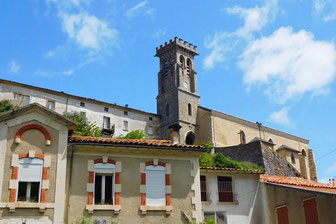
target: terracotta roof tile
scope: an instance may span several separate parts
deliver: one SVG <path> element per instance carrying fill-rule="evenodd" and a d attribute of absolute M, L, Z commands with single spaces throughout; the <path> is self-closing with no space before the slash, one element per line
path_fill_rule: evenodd
<path fill-rule="evenodd" d="M 69 142 L 72 143 L 98 143 L 116 145 L 114 144 L 123 145 L 138 145 L 147 146 L 166 147 L 177 148 L 195 150 L 202 151 L 206 151 L 205 147 L 196 145 L 176 144 L 172 143 L 170 140 L 142 139 L 125 139 L 105 138 L 101 137 L 81 136 L 73 136 L 69 138 Z"/>
<path fill-rule="evenodd" d="M 261 170 L 245 169 L 232 168 L 220 167 L 202 167 L 201 165 L 200 169 L 203 170 L 214 170 L 221 171 L 234 172 L 249 173 L 253 173 L 260 174 L 265 172 Z"/>
<path fill-rule="evenodd" d="M 277 184 L 285 186 L 290 187 L 298 188 L 308 190 L 321 192 L 330 193 L 336 194 L 336 186 L 333 186 L 329 184 L 325 184 L 314 181 L 308 180 L 303 178 L 295 177 L 275 176 L 268 175 L 262 174 L 264 175 L 260 175 L 260 180 L 263 182 Z"/>

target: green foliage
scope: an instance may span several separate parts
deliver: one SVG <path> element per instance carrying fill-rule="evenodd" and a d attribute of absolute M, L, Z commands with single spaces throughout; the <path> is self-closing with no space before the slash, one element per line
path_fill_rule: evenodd
<path fill-rule="evenodd" d="M 203 153 L 200 158 L 200 166 L 209 167 L 213 167 L 232 168 L 243 169 L 264 170 L 262 167 L 260 167 L 256 164 L 249 162 L 241 162 L 234 160 L 229 157 L 225 156 L 221 153 L 217 153 L 212 155 L 208 153 Z"/>
<path fill-rule="evenodd" d="M 95 220 L 94 222 L 91 218 L 84 217 L 80 217 L 82 218 L 78 218 L 75 223 L 76 224 L 95 224 Z"/>
<path fill-rule="evenodd" d="M 213 146 L 211 142 L 209 141 L 205 143 L 201 141 L 198 142 L 194 145 L 197 145 L 205 147 L 207 150 L 207 152 L 211 152 L 210 151 Z"/>
<path fill-rule="evenodd" d="M 85 117 L 77 113 L 72 114 L 68 113 L 65 113 L 64 115 L 69 118 L 77 122 L 77 127 L 75 131 L 74 130 L 74 135 L 85 136 L 89 136 L 98 137 L 102 136 L 102 133 L 100 128 L 96 126 L 96 122 L 92 123 L 87 121 Z"/>
<path fill-rule="evenodd" d="M 147 139 L 147 135 L 145 131 L 143 130 L 138 130 L 140 129 L 129 132 L 126 136 L 122 135 L 121 135 L 118 137 L 116 138 L 121 139 Z"/>
<path fill-rule="evenodd" d="M 2 100 L 1 102 L 0 100 L 0 113 L 3 112 L 16 109 L 17 107 L 18 106 L 14 106 L 10 101 L 6 100 Z"/>
<path fill-rule="evenodd" d="M 206 221 L 199 223 L 202 224 L 216 224 L 214 219 L 212 217 L 211 219 L 205 220 Z M 187 224 L 196 224 L 195 220 L 194 222 L 190 222 Z"/>

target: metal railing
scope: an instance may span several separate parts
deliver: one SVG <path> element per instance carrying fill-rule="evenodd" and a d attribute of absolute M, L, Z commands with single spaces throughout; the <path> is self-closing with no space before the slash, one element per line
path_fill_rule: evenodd
<path fill-rule="evenodd" d="M 218 184 L 218 190 L 219 202 L 236 202 L 237 200 L 237 194 L 235 193 L 233 193 L 232 182 L 228 181 L 219 181 Z"/>

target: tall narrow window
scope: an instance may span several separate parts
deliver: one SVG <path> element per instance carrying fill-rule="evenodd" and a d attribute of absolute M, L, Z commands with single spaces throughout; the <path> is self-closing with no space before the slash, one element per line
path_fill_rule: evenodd
<path fill-rule="evenodd" d="M 14 100 L 19 100 L 20 98 L 20 94 L 16 93 L 15 92 L 13 96 Z"/>
<path fill-rule="evenodd" d="M 146 166 L 146 205 L 149 206 L 165 206 L 166 204 L 166 198 L 165 177 L 165 167 L 161 166 L 155 166 L 149 165 L 151 166 Z"/>
<path fill-rule="evenodd" d="M 218 190 L 219 202 L 233 202 L 232 182 L 232 177 L 218 176 Z"/>
<path fill-rule="evenodd" d="M 115 182 L 114 177 L 115 179 L 115 165 L 113 164 L 108 163 L 104 164 L 102 163 L 98 163 L 94 165 L 95 178 L 94 181 L 94 203 L 97 204 L 114 204 L 114 200 Z"/>
<path fill-rule="evenodd" d="M 184 62 L 185 64 L 184 59 L 184 58 L 181 54 L 180 59 L 180 63 L 183 69 L 184 66 Z"/>
<path fill-rule="evenodd" d="M 103 120 L 103 129 L 110 129 L 110 117 L 105 117 L 104 115 Z"/>
<path fill-rule="evenodd" d="M 191 62 L 191 61 L 188 57 L 187 62 L 187 68 L 186 66 L 187 71 L 187 75 L 190 75 L 191 71 L 191 65 L 192 67 Z"/>
<path fill-rule="evenodd" d="M 302 155 L 305 156 L 306 156 L 306 153 L 304 149 L 302 149 Z"/>
<path fill-rule="evenodd" d="M 22 100 L 25 104 L 29 104 L 30 102 L 30 96 L 26 95 L 22 95 Z"/>
<path fill-rule="evenodd" d="M 207 190 L 206 181 L 206 177 L 205 175 L 201 175 L 200 178 L 201 194 L 201 201 L 206 201 L 208 200 L 207 195 Z"/>
<path fill-rule="evenodd" d="M 238 133 L 240 136 L 240 144 L 246 144 L 246 136 L 244 132 L 245 131 L 240 130 L 240 132 Z"/>
<path fill-rule="evenodd" d="M 281 206 L 283 207 L 279 207 L 276 209 L 277 215 L 278 224 L 289 224 L 288 210 L 287 206 Z"/>
<path fill-rule="evenodd" d="M 291 163 L 294 164 L 296 163 L 295 158 L 295 157 L 294 153 L 291 153 Z"/>
<path fill-rule="evenodd" d="M 319 223 L 318 212 L 316 198 L 311 198 L 313 199 L 305 200 L 303 201 L 303 205 L 305 213 L 306 220 L 306 224 L 314 224 Z"/>
<path fill-rule="evenodd" d="M 126 131 L 128 130 L 128 121 L 123 121 L 123 130 Z"/>
<path fill-rule="evenodd" d="M 273 143 L 273 141 L 270 137 L 269 142 L 272 143 Z"/>
<path fill-rule="evenodd" d="M 168 117 L 170 113 L 169 103 L 168 105 L 167 103 L 166 108 L 166 116 Z"/>
<path fill-rule="evenodd" d="M 34 158 L 32 159 L 28 158 L 24 158 L 19 160 L 19 167 L 18 184 L 18 188 L 17 201 L 38 202 L 40 201 L 40 197 L 42 177 L 43 160 L 42 159 Z"/>
<path fill-rule="evenodd" d="M 188 115 L 191 116 L 192 116 L 192 107 L 190 103 L 188 105 Z"/>
<path fill-rule="evenodd" d="M 53 110 L 55 110 L 55 101 L 47 99 L 47 105 L 48 109 Z"/>

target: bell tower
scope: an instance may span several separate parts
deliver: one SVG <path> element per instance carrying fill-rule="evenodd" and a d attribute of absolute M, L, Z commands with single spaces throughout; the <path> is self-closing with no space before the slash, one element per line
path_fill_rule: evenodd
<path fill-rule="evenodd" d="M 197 51 L 197 47 L 176 37 L 157 48 L 155 56 L 160 58 L 160 70 L 158 74 L 158 85 L 157 108 L 157 112 L 161 117 L 161 124 L 160 126 L 161 138 L 174 140 L 172 142 L 179 143 L 193 144 L 197 141 L 196 132 L 196 122 L 198 107 L 200 104 L 200 97 L 197 88 L 197 74 L 195 70 L 194 57 L 198 55 Z"/>

